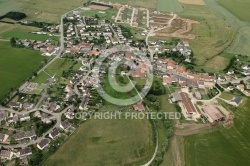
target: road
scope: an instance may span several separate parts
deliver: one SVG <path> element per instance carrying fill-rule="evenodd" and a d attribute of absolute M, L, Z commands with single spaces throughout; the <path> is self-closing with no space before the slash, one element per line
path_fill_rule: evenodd
<path fill-rule="evenodd" d="M 133 8 L 130 22 L 130 26 L 134 25 L 133 24 L 134 16 L 135 12 L 135 8 Z"/>
<path fill-rule="evenodd" d="M 30 111 L 24 111 L 18 112 L 14 110 L 13 109 L 0 107 L 0 110 L 3 111 L 7 111 L 11 113 L 14 113 L 18 115 L 22 115 L 22 114 L 35 112 L 39 110 L 40 111 L 51 115 L 56 118 L 56 124 L 50 129 L 46 132 L 44 133 L 42 137 L 39 137 L 35 140 L 28 142 L 30 143 L 24 144 L 7 145 L 0 144 L 1 145 L 5 148 L 22 148 L 35 144 L 39 143 L 41 140 L 45 138 L 45 136 L 52 132 L 55 128 L 59 126 L 61 122 L 61 118 L 62 114 L 66 112 L 69 109 L 74 107 L 71 105 L 64 109 L 62 112 L 58 113 L 54 113 L 45 109 L 37 108 Z"/>
<path fill-rule="evenodd" d="M 217 82 L 219 83 L 217 84 L 228 84 L 230 82 L 233 84 L 238 83 L 240 83 L 240 81 L 246 81 L 250 79 L 250 76 L 245 77 L 236 79 L 235 79 L 231 81 Z"/>
<path fill-rule="evenodd" d="M 149 10 L 147 8 L 147 28 L 149 28 Z"/>
<path fill-rule="evenodd" d="M 114 35 L 117 39 L 117 40 L 120 44 L 120 40 L 117 34 L 114 30 L 112 26 L 109 24 L 109 26 L 112 31 Z"/>
<path fill-rule="evenodd" d="M 167 25 L 162 28 L 159 28 L 155 30 L 153 29 L 150 30 L 147 35 L 145 40 L 147 47 L 148 45 L 148 50 L 150 54 L 150 58 L 152 62 L 153 60 L 154 51 L 150 48 L 150 47 L 148 43 L 148 39 L 151 35 L 152 37 L 155 31 L 156 32 L 163 29 L 169 28 L 171 25 L 173 20 L 176 19 L 177 15 L 178 14 L 173 14 L 173 16 L 167 23 Z"/>
<path fill-rule="evenodd" d="M 115 21 L 116 23 L 119 18 L 121 11 L 125 6 L 121 6 L 123 7 L 120 7 L 116 16 Z"/>

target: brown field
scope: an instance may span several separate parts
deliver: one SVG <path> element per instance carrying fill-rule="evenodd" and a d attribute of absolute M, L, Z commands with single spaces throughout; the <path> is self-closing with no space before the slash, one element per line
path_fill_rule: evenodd
<path fill-rule="evenodd" d="M 177 0 L 181 3 L 187 4 L 200 5 L 205 5 L 205 2 L 202 0 Z"/>
<path fill-rule="evenodd" d="M 88 8 L 89 8 L 97 10 L 107 10 L 109 7 L 98 5 L 89 5 Z"/>
<path fill-rule="evenodd" d="M 188 19 L 180 18 L 180 17 L 174 20 L 173 21 L 170 28 L 164 29 L 156 32 L 155 36 L 169 37 L 182 38 L 191 39 L 195 39 L 196 37 L 196 35 L 189 33 L 192 29 L 192 24 L 196 24 L 199 22 Z"/>

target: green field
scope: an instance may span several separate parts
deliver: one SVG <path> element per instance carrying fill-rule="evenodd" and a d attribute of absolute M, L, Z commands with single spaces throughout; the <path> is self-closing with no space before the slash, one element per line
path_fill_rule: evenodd
<path fill-rule="evenodd" d="M 0 75 L 1 79 L 0 84 L 0 99 L 4 99 L 2 98 L 9 92 L 11 88 L 16 88 L 29 77 L 33 75 L 31 74 L 40 66 L 45 58 L 41 56 L 39 52 L 27 49 L 15 48 L 10 47 L 10 43 L 8 42 L 0 42 L 0 48 L 1 52 L 0 57 Z"/>
<path fill-rule="evenodd" d="M 234 125 L 228 129 L 222 128 L 214 132 L 185 137 L 185 161 L 187 166 L 199 165 L 202 166 L 225 166 L 250 165 L 249 155 L 250 153 L 250 141 L 249 143 L 250 131 L 249 129 L 250 125 L 250 118 L 249 120 L 250 112 L 249 110 L 250 106 L 250 99 L 244 98 L 245 101 L 241 104 L 239 108 L 235 109 L 235 108 L 223 103 L 225 108 L 231 110 L 235 114 Z"/>
<path fill-rule="evenodd" d="M 81 64 L 77 63 L 76 64 L 72 61 L 67 59 L 58 59 L 51 64 L 44 70 L 46 71 L 41 73 L 31 82 L 42 83 L 46 83 L 48 79 L 50 76 L 54 76 L 54 74 L 57 79 L 60 79 L 62 76 L 63 71 L 67 71 L 71 66 L 73 66 L 73 70 L 78 70 L 80 68 Z"/>
<path fill-rule="evenodd" d="M 248 47 L 250 44 L 250 23 L 248 22 L 241 21 L 238 17 L 236 17 L 232 11 L 236 9 L 238 11 L 242 10 L 243 13 L 248 12 L 245 16 L 245 18 L 249 18 L 248 6 L 244 3 L 246 3 L 246 0 L 243 0 L 237 1 L 237 3 L 231 4 L 236 6 L 232 9 L 233 10 L 227 8 L 225 8 L 217 3 L 217 1 L 213 0 L 204 0 L 207 5 L 208 6 L 220 17 L 227 21 L 231 27 L 235 28 L 237 30 L 237 34 L 235 39 L 231 46 L 225 51 L 232 53 L 237 54 L 249 55 L 250 51 L 250 47 Z M 241 8 L 237 8 L 238 5 L 243 5 L 245 4 L 246 6 Z M 229 5 L 232 1 L 228 0 Z"/>
<path fill-rule="evenodd" d="M 140 165 L 146 163 L 151 157 L 153 153 L 154 149 L 152 138 L 152 131 L 150 123 L 146 120 L 118 119 L 113 119 L 111 120 L 89 120 L 85 123 L 81 125 L 73 135 L 59 148 L 57 152 L 48 159 L 43 165 L 48 166 L 54 165 L 67 166 L 85 165 L 86 166 L 100 165 L 104 166 L 119 165 Z"/>
<path fill-rule="evenodd" d="M 140 0 L 136 1 L 132 0 L 125 0 L 127 1 L 121 0 L 103 0 L 103 1 L 116 3 L 127 4 L 138 7 L 143 7 L 152 9 L 156 9 L 157 3 L 158 0 Z"/>
<path fill-rule="evenodd" d="M 58 41 L 59 39 L 59 37 L 46 35 L 42 35 L 34 34 L 26 32 L 14 31 L 8 31 L 6 32 L 5 32 L 1 34 L 0 33 L 0 38 L 11 39 L 9 38 L 15 37 L 21 39 L 39 40 L 44 41 L 48 39 L 54 40 Z"/>
<path fill-rule="evenodd" d="M 182 7 L 180 3 L 179 4 L 178 0 L 158 0 L 157 6 L 157 10 L 163 12 L 180 12 L 182 11 Z"/>
<path fill-rule="evenodd" d="M 0 16 L 4 15 L 9 12 L 12 11 L 16 11 L 20 10 L 23 5 L 22 3 L 18 3 L 18 1 L 14 2 L 11 2 L 7 0 L 0 0 Z"/>
<path fill-rule="evenodd" d="M 249 13 L 250 1 L 248 0 L 217 0 L 218 4 L 224 7 L 225 8 L 237 17 L 242 21 L 246 21 L 250 22 L 250 11 Z"/>

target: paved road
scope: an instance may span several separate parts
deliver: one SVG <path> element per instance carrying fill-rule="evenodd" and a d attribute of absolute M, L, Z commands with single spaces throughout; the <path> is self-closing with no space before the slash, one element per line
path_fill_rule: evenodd
<path fill-rule="evenodd" d="M 120 7 L 116 16 L 115 21 L 116 23 L 120 15 L 121 11 L 125 6 L 121 6 L 123 7 Z"/>
<path fill-rule="evenodd" d="M 246 81 L 250 79 L 250 76 L 245 77 L 236 79 L 235 79 L 231 81 L 218 82 L 218 84 L 228 84 L 230 82 L 234 84 L 236 83 L 240 83 L 240 81 L 244 80 L 242 81 Z"/>

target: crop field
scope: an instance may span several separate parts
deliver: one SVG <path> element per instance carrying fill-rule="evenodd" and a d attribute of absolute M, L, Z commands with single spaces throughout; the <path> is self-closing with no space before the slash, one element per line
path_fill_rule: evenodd
<path fill-rule="evenodd" d="M 15 31 L 8 31 L 6 32 L 5 32 L 1 34 L 0 33 L 0 38 L 9 39 L 13 37 L 15 37 L 21 39 L 39 40 L 44 41 L 48 39 L 59 41 L 59 37 L 54 36 L 42 35 L 25 32 Z"/>
<path fill-rule="evenodd" d="M 202 165 L 217 166 L 219 162 L 219 166 L 225 166 L 250 165 L 249 155 L 250 153 L 250 145 L 249 141 L 250 133 L 249 126 L 250 128 L 250 118 L 249 120 L 250 113 L 249 109 L 250 105 L 250 99 L 244 98 L 245 101 L 237 108 L 232 107 L 228 105 L 225 108 L 233 112 L 235 116 L 234 121 L 234 125 L 228 129 L 222 128 L 214 132 L 206 133 L 197 135 L 189 136 L 185 138 L 185 158 L 187 166 L 199 165 L 204 166 Z"/>
<path fill-rule="evenodd" d="M 48 166 L 52 165 L 69 166 L 84 165 L 88 166 L 99 165 L 140 165 L 146 163 L 151 157 L 154 151 L 154 147 L 152 137 L 152 131 L 151 126 L 148 120 L 144 119 L 140 120 L 131 119 L 127 119 L 121 118 L 123 119 L 95 120 L 88 120 L 80 126 L 74 134 L 59 148 L 57 152 L 48 159 L 43 165 Z"/>
<path fill-rule="evenodd" d="M 250 1 L 248 0 L 217 0 L 218 4 L 222 6 L 229 11 L 234 15 L 240 19 L 242 21 L 246 21 L 250 22 L 250 11 L 249 13 Z"/>
<path fill-rule="evenodd" d="M 18 11 L 22 8 L 23 4 L 22 3 L 18 3 L 18 1 L 16 2 L 11 2 L 8 0 L 0 0 L 0 16 L 4 15 L 9 12 L 12 11 Z"/>
<path fill-rule="evenodd" d="M 58 59 L 51 64 L 44 70 L 46 71 L 41 73 L 31 82 L 40 83 L 46 83 L 49 77 L 55 75 L 56 78 L 60 79 L 62 76 L 63 71 L 67 71 L 70 67 L 73 67 L 73 70 L 78 70 L 80 68 L 81 64 L 77 63 L 75 64 L 73 61 L 65 59 Z"/>
<path fill-rule="evenodd" d="M 0 48 L 1 52 L 0 57 L 0 75 L 1 79 L 0 84 L 0 99 L 4 99 L 2 98 L 8 93 L 9 93 L 11 88 L 16 88 L 21 84 L 29 77 L 33 75 L 31 74 L 40 66 L 45 58 L 41 56 L 39 52 L 27 49 L 15 48 L 11 48 L 9 42 L 0 42 Z"/>
<path fill-rule="evenodd" d="M 178 0 L 158 0 L 157 6 L 157 10 L 159 11 L 166 12 L 180 12 L 182 11 L 182 7 L 180 3 L 179 4 Z"/>

